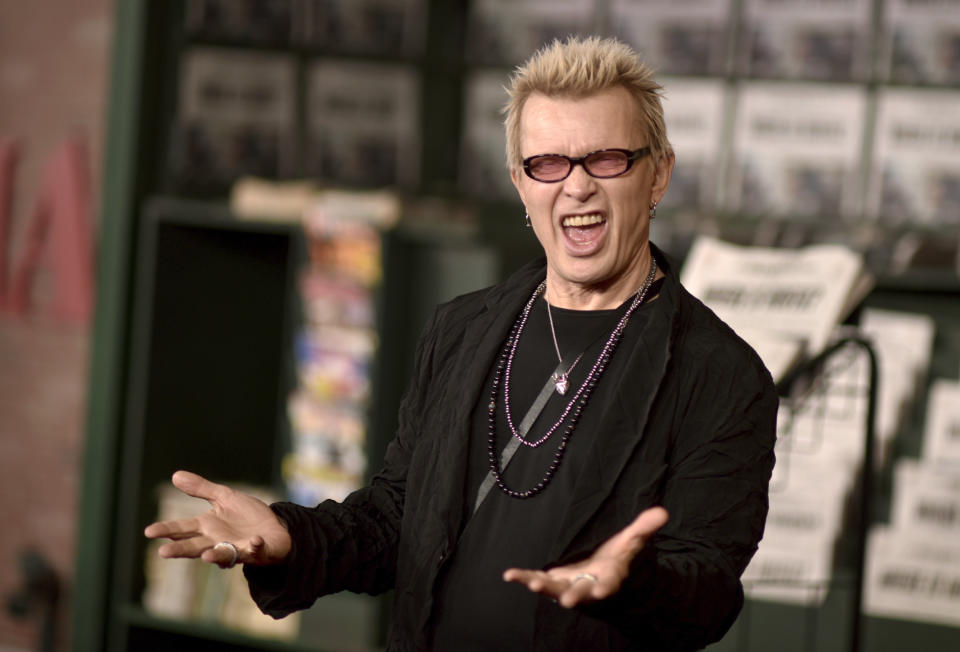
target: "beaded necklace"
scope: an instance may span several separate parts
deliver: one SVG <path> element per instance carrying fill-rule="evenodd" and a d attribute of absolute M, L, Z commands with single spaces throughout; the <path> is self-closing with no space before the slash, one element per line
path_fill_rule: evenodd
<path fill-rule="evenodd" d="M 501 352 L 494 375 L 488 408 L 488 456 L 490 471 L 498 487 L 505 493 L 515 498 L 529 498 L 538 494 L 549 484 L 561 462 L 569 440 L 597 382 L 605 369 L 621 338 L 630 316 L 643 302 L 656 274 L 656 262 L 652 254 L 650 270 L 643 284 L 637 291 L 630 305 L 611 333 L 597 359 L 584 381 L 565 407 L 557 421 L 538 439 L 531 442 L 519 434 L 514 424 L 510 404 L 510 386 L 511 370 L 519 339 L 535 300 L 547 289 L 545 280 L 537 287 L 513 326 Z M 569 416 L 569 422 L 564 431 L 553 459 L 540 482 L 530 489 L 519 492 L 508 487 L 503 480 L 500 459 L 496 449 L 496 402 L 502 375 L 504 387 L 504 404 L 506 420 L 513 437 L 520 443 L 528 447 L 534 448 L 544 444 Z"/>

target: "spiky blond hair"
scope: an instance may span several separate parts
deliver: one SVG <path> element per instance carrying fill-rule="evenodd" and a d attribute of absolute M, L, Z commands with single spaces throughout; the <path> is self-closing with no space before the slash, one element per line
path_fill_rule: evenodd
<path fill-rule="evenodd" d="M 520 117 L 526 101 L 531 95 L 537 93 L 550 97 L 581 98 L 619 87 L 626 89 L 635 99 L 643 129 L 648 135 L 653 160 L 657 161 L 673 152 L 667 138 L 661 100 L 662 86 L 653 79 L 653 70 L 642 62 L 634 50 L 617 39 L 593 37 L 582 38 L 571 36 L 564 41 L 556 40 L 542 48 L 514 71 L 507 89 L 510 98 L 504 109 L 505 118 L 507 163 L 509 168 L 518 170 L 522 163 L 520 144 Z"/>

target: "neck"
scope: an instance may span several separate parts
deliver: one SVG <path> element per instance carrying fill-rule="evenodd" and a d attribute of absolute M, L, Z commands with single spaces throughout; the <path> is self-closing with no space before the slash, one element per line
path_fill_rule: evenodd
<path fill-rule="evenodd" d="M 645 248 L 643 254 L 639 256 L 629 270 L 615 278 L 592 284 L 572 282 L 559 277 L 548 264 L 547 275 L 547 287 L 544 297 L 555 307 L 573 310 L 602 310 L 615 309 L 635 293 L 644 283 L 649 273 L 651 258 L 650 248 Z M 658 268 L 655 274 L 655 279 L 663 277 L 663 272 Z"/>

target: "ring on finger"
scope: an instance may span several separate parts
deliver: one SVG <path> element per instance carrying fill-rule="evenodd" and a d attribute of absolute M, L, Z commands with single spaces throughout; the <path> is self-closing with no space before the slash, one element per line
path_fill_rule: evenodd
<path fill-rule="evenodd" d="M 590 573 L 580 573 L 572 578 L 571 583 L 572 584 L 576 583 L 577 581 L 585 579 L 589 580 L 593 582 L 597 582 L 598 578 L 594 574 Z"/>
<path fill-rule="evenodd" d="M 225 564 L 218 564 L 223 568 L 227 569 L 235 567 L 238 557 L 238 549 L 232 542 L 224 541 L 216 544 L 213 549 L 216 550 L 224 548 L 229 548 L 231 551 L 233 556 L 230 562 Z"/>

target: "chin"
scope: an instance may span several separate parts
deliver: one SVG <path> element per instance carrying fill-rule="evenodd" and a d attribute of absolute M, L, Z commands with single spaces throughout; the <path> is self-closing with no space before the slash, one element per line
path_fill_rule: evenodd
<path fill-rule="evenodd" d="M 601 284 L 607 279 L 606 275 L 598 273 L 570 273 L 561 275 L 561 278 L 568 282 L 584 287 L 593 287 Z"/>
<path fill-rule="evenodd" d="M 563 272 L 563 277 L 572 282 L 590 285 L 600 283 L 607 279 L 610 275 L 608 266 L 602 264 L 597 260 L 589 261 L 575 259 L 563 267 L 559 271 Z"/>

